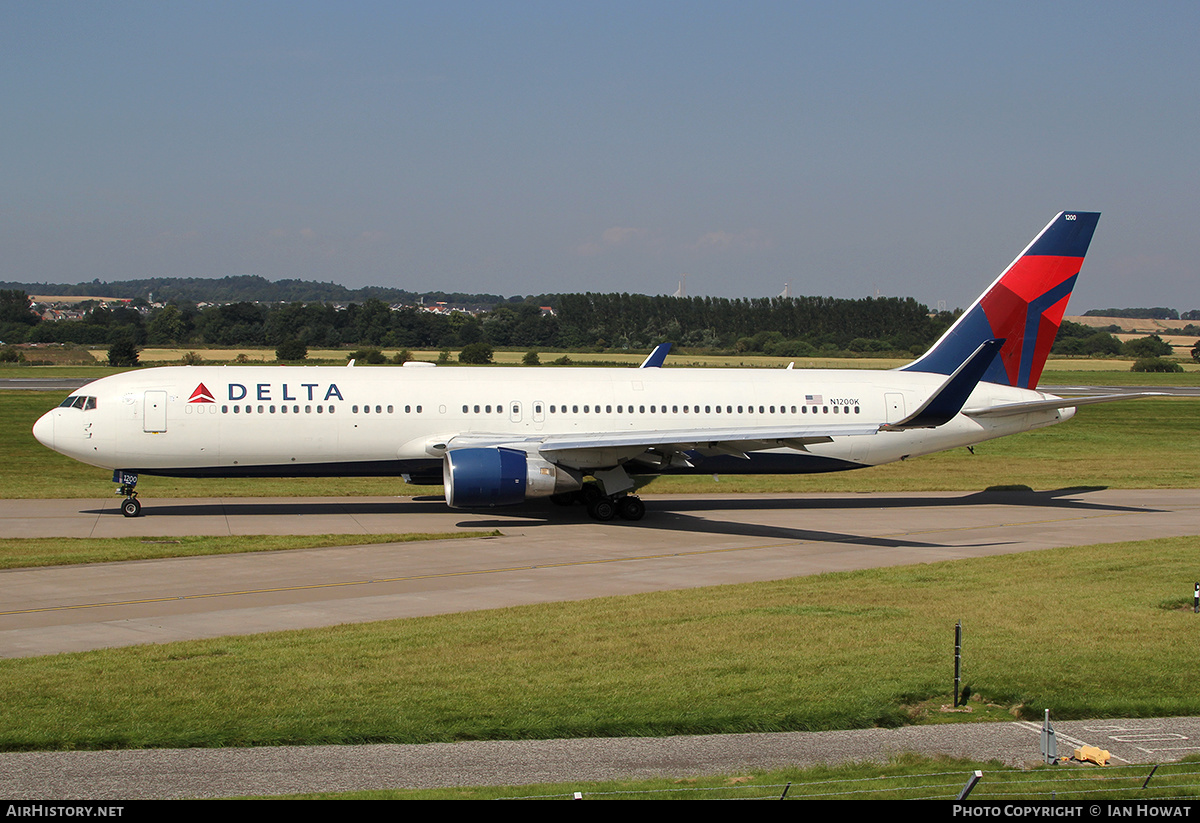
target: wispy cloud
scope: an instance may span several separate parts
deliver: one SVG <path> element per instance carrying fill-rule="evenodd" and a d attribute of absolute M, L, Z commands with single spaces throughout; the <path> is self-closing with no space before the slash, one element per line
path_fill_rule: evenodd
<path fill-rule="evenodd" d="M 736 251 L 751 251 L 771 248 L 773 244 L 771 238 L 762 231 L 755 229 L 751 229 L 736 233 L 722 230 L 706 232 L 692 245 L 693 249 L 700 251 L 713 251 L 717 252 Z"/>
<path fill-rule="evenodd" d="M 599 240 L 589 240 L 579 244 L 576 248 L 577 253 L 583 256 L 589 256 L 599 254 L 609 250 L 630 246 L 644 239 L 649 236 L 649 231 L 643 228 L 627 227 L 611 227 L 603 232 Z"/>

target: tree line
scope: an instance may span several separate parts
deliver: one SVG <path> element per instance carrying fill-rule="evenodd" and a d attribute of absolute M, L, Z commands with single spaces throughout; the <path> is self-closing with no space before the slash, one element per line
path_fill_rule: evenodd
<path fill-rule="evenodd" d="M 32 311 L 29 296 L 22 290 L 0 290 L 0 339 L 7 343 L 67 343 L 129 347 L 258 346 L 277 348 L 285 344 L 299 344 L 306 348 L 462 349 L 469 346 L 539 350 L 646 350 L 664 341 L 686 348 L 795 357 L 838 352 L 919 355 L 956 319 L 956 313 L 935 313 L 911 298 L 844 299 L 824 297 L 742 299 L 606 294 L 559 294 L 504 301 L 487 311 L 428 311 L 414 306 L 396 307 L 374 296 L 342 306 L 329 302 L 293 302 L 276 305 L 244 301 L 202 307 L 182 301 L 156 307 L 91 305 L 81 319 L 44 320 Z M 1053 350 L 1056 354 L 1149 356 L 1161 354 L 1134 340 L 1123 344 L 1112 333 L 1065 321 Z"/>
<path fill-rule="evenodd" d="M 903 351 L 923 350 L 953 320 L 953 314 L 931 315 L 927 308 L 910 298 L 864 298 L 859 300 L 813 297 L 757 299 L 691 298 L 621 294 L 568 294 L 535 296 L 518 302 L 505 301 L 486 311 L 429 311 L 417 306 L 396 307 L 376 297 L 338 307 L 330 302 L 294 302 L 278 305 L 244 301 L 201 307 L 182 301 L 156 307 L 90 305 L 81 319 L 43 320 L 31 311 L 28 296 L 20 290 L 0 291 L 0 335 L 7 343 L 72 343 L 101 346 L 125 338 L 140 346 L 273 346 L 295 339 L 310 347 L 458 348 L 481 341 L 497 348 L 644 349 L 665 341 L 681 346 L 800 356 L 818 350 Z"/>

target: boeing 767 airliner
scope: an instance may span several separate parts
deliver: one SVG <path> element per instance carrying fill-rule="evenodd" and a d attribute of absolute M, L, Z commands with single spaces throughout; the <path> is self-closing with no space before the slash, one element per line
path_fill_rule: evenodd
<path fill-rule="evenodd" d="M 413 362 L 402 368 L 304 367 L 165 367 L 131 371 L 90 382 L 37 420 L 32 432 L 41 443 L 76 460 L 113 471 L 127 517 L 141 513 L 136 488 L 138 474 L 185 477 L 400 476 L 413 483 L 443 483 L 448 506 L 466 508 L 510 505 L 537 498 L 585 501 L 592 518 L 639 520 L 646 509 L 634 492 L 647 478 L 666 473 L 808 473 L 863 468 L 1063 422 L 1081 405 L 1130 397 L 1124 394 L 1061 399 L 1036 388 L 1100 214 L 1066 211 L 1057 215 L 927 353 L 893 371 L 764 369 L 662 369 L 660 349 L 639 368 L 440 368 Z"/>

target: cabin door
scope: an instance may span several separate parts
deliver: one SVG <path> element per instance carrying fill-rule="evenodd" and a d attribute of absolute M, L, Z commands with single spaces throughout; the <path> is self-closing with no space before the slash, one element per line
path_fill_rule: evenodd
<path fill-rule="evenodd" d="M 166 431 L 167 425 L 167 391 L 147 391 L 144 396 L 143 431 L 157 433 Z"/>

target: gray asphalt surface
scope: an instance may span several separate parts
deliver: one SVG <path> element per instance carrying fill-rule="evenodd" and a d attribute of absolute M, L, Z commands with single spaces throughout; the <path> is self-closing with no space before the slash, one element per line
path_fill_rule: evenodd
<path fill-rule="evenodd" d="M 833 732 L 499 742 L 467 742 L 451 744 L 33 753 L 0 754 L 0 797 L 12 799 L 98 799 L 197 798 L 401 788 L 428 788 L 604 780 L 637 777 L 737 774 L 739 770 L 861 761 L 885 762 L 891 756 L 911 751 L 1019 765 L 1041 763 L 1038 723 L 1014 722 L 913 727 Z M 1089 744 L 1113 753 L 1112 766 L 1169 762 L 1200 751 L 1200 718 L 1055 722 L 1060 756 L 1069 756 L 1076 747 Z"/>

